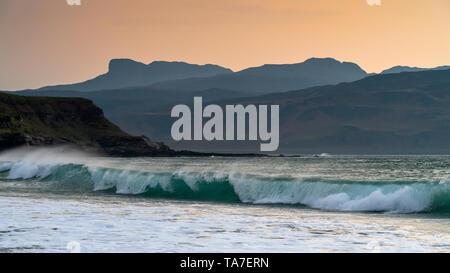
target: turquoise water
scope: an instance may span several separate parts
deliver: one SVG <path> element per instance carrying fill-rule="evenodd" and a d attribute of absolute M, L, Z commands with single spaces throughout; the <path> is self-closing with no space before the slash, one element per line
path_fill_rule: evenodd
<path fill-rule="evenodd" d="M 64 252 L 72 249 L 88 252 L 191 252 L 215 251 L 238 252 L 258 251 L 263 252 L 375 252 L 379 251 L 408 252 L 450 251 L 450 156 L 334 156 L 324 154 L 318 157 L 308 156 L 296 158 L 138 158 L 131 159 L 99 158 L 61 148 L 40 150 L 19 150 L 0 154 L 0 251 Z"/>

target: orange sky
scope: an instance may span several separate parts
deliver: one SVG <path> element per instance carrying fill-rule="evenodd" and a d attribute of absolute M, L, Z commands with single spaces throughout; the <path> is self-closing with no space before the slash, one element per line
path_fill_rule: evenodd
<path fill-rule="evenodd" d="M 49 84 L 78 82 L 105 72 L 110 58 L 130 58 L 147 63 L 156 60 L 177 60 L 200 64 L 213 63 L 236 70 L 268 63 L 291 63 L 300 62 L 310 57 L 332 57 L 342 61 L 351 61 L 357 63 L 368 72 L 377 72 L 395 65 L 405 65 L 427 67 L 450 64 L 450 0 L 382 0 L 382 6 L 369 6 L 366 0 L 81 0 L 82 6 L 68 6 L 65 0 L 0 0 L 0 89 L 12 89 L 35 88 Z"/>

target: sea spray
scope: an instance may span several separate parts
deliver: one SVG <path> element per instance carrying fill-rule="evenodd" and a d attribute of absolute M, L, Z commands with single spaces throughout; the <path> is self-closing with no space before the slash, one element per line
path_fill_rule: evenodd
<path fill-rule="evenodd" d="M 63 190 L 72 189 L 76 190 L 97 191 L 114 189 L 117 194 L 142 195 L 149 197 L 182 199 L 223 202 L 241 202 L 255 204 L 278 204 L 301 205 L 313 208 L 334 211 L 362 211 L 400 213 L 444 211 L 450 212 L 450 185 L 448 181 L 421 181 L 415 182 L 407 181 L 403 182 L 395 181 L 378 182 L 364 181 L 344 181 L 313 178 L 315 179 L 274 176 L 264 176 L 235 172 L 226 174 L 222 172 L 146 172 L 127 169 L 109 168 L 79 164 L 32 164 L 28 161 L 17 161 L 15 162 L 3 162 L 1 166 L 10 166 L 6 180 L 16 179 L 36 179 L 42 181 L 43 187 L 48 184 L 51 190 L 59 189 Z"/>

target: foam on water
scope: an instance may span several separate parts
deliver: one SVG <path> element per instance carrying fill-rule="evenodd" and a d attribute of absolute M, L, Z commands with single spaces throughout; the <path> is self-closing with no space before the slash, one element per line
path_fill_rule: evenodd
<path fill-rule="evenodd" d="M 290 207 L 279 207 L 245 206 L 225 204 L 159 200 L 140 198 L 135 198 L 130 203 L 130 198 L 108 195 L 101 198 L 94 196 L 81 196 L 68 199 L 26 198 L 0 196 L 0 207 L 9 209 L 0 210 L 0 229 L 1 233 L 0 251 L 21 252 L 72 252 L 71 244 L 77 245 L 80 252 L 229 252 L 440 252 L 448 252 L 450 248 L 449 224 L 447 219 L 431 219 L 418 221 L 408 215 L 393 215 L 324 212 Z"/>
<path fill-rule="evenodd" d="M 375 251 L 412 252 L 450 251 L 449 223 L 450 207 L 450 157 L 363 157 L 315 156 L 299 158 L 140 158 L 131 159 L 98 158 L 61 148 L 56 149 L 21 150 L 0 154 L 0 207 L 9 209 L 0 210 L 0 251 L 33 251 L 58 252 L 67 251 L 71 242 L 79 243 L 83 252 L 163 252 L 167 251 L 200 252 L 214 251 L 243 252 L 298 252 L 321 251 L 356 252 Z M 281 206 L 269 206 L 265 204 L 286 204 Z M 358 213 L 367 211 L 384 213 Z"/>
<path fill-rule="evenodd" d="M 450 187 L 448 181 L 397 182 L 343 181 L 335 180 L 298 178 L 274 176 L 267 177 L 236 172 L 226 174 L 222 171 L 214 172 L 189 172 L 185 171 L 169 172 L 146 172 L 135 170 L 91 166 L 87 163 L 81 164 L 74 164 L 65 162 L 57 164 L 43 160 L 44 164 L 35 162 L 28 157 L 23 160 L 1 163 L 0 167 L 3 172 L 7 171 L 6 180 L 33 179 L 56 182 L 49 184 L 54 188 L 62 188 L 83 185 L 92 190 L 97 191 L 114 189 L 117 194 L 139 195 L 144 194 L 151 197 L 251 203 L 256 204 L 278 204 L 301 205 L 313 208 L 334 211 L 361 211 L 401 213 L 449 211 L 450 205 Z"/>

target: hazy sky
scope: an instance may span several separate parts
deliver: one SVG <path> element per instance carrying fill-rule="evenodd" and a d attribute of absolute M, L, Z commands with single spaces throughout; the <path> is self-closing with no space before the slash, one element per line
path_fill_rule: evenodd
<path fill-rule="evenodd" d="M 291 63 L 300 62 L 310 57 L 332 57 L 342 61 L 353 61 L 369 72 L 377 72 L 395 65 L 405 65 L 427 67 L 450 64 L 450 0 L 190 0 L 81 0 L 81 6 L 68 6 L 65 0 L 0 0 L 0 89 L 12 89 L 35 88 L 50 84 L 79 82 L 105 72 L 110 58 L 130 58 L 147 63 L 156 60 L 177 60 L 200 64 L 214 63 L 236 70 L 268 63 Z"/>

